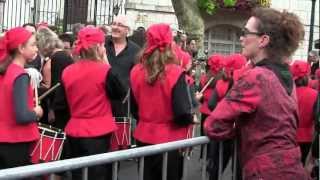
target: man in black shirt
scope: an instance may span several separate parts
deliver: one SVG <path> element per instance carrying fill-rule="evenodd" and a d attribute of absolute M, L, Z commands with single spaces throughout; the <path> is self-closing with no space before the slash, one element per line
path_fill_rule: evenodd
<path fill-rule="evenodd" d="M 137 54 L 140 50 L 139 46 L 134 43 L 127 38 L 130 28 L 129 30 L 128 19 L 124 16 L 120 15 L 115 17 L 113 22 L 111 26 L 112 31 L 111 36 L 107 37 L 105 45 L 107 54 L 108 60 L 112 68 L 120 80 L 124 87 L 128 90 L 130 86 L 129 83 L 129 78 L 130 72 L 135 63 Z M 128 114 L 127 103 L 122 103 L 122 101 L 113 100 L 111 101 L 113 113 L 114 117 L 126 117 Z"/>
<path fill-rule="evenodd" d="M 319 68 L 319 59 L 318 52 L 314 50 L 313 50 L 309 52 L 308 55 L 308 59 L 307 59 L 309 64 L 311 65 L 311 75 L 313 79 L 315 75 L 315 71 Z"/>

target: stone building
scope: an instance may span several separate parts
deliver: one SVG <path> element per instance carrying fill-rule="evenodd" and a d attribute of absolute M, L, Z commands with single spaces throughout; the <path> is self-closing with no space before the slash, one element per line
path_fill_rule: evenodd
<path fill-rule="evenodd" d="M 209 54 L 217 52 L 219 53 L 228 54 L 234 52 L 239 52 L 241 47 L 240 48 L 239 36 L 241 28 L 243 27 L 248 17 L 246 12 L 226 10 L 222 10 L 212 15 L 207 15 L 204 17 L 205 21 L 205 37 L 204 44 L 209 53 Z M 174 29 L 178 29 L 177 20 L 172 7 L 171 0 L 160 0 L 156 1 L 152 0 L 127 0 L 125 8 L 126 9 L 126 13 L 132 20 L 133 28 L 136 28 L 140 26 L 147 27 L 154 23 L 164 22 L 170 24 Z M 293 59 L 305 59 L 308 51 L 309 34 L 312 0 L 271 0 L 271 7 L 280 10 L 285 10 L 296 13 L 304 24 L 305 26 L 305 38 L 304 42 L 296 52 L 292 58 Z M 319 38 L 319 0 L 317 0 L 316 3 L 315 19 L 314 34 L 314 40 Z"/>

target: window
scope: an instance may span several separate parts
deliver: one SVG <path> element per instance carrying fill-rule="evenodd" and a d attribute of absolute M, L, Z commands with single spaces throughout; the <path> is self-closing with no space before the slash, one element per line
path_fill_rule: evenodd
<path fill-rule="evenodd" d="M 208 54 L 210 55 L 214 53 L 218 53 L 227 55 L 233 53 L 238 53 L 241 51 L 241 47 L 239 37 L 240 39 L 240 33 L 241 29 L 233 26 L 227 25 L 218 25 L 220 26 L 215 26 L 209 29 L 205 32 L 204 47 L 208 50 Z"/>

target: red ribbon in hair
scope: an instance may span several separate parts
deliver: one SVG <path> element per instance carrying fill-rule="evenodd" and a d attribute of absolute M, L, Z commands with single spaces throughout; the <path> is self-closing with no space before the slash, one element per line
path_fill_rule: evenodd
<path fill-rule="evenodd" d="M 224 56 L 220 54 L 214 54 L 212 55 L 208 58 L 208 62 L 207 62 L 210 68 L 211 71 L 215 76 L 223 67 Z"/>
<path fill-rule="evenodd" d="M 311 67 L 310 66 L 307 62 L 299 60 L 297 61 L 296 61 L 291 65 L 290 70 L 293 76 L 294 81 L 295 80 L 302 77 L 307 76 L 309 75 L 311 71 Z"/>
<path fill-rule="evenodd" d="M 5 33 L 4 38 L 3 36 L 0 40 L 0 64 L 8 55 L 10 50 L 14 50 L 14 49 L 18 48 L 18 46 L 27 42 L 32 35 L 32 33 L 28 31 L 24 28 L 20 27 L 16 27 L 16 28 L 11 29 Z"/>
<path fill-rule="evenodd" d="M 76 54 L 80 54 L 80 51 L 84 49 L 86 50 L 93 45 L 94 45 L 106 42 L 105 41 L 105 35 L 101 29 L 94 27 L 86 27 L 82 29 L 81 29 L 78 34 L 77 40 L 75 43 L 75 52 Z"/>
<path fill-rule="evenodd" d="M 45 28 L 49 28 L 49 26 L 47 22 L 43 21 L 41 22 L 36 25 L 37 29 Z"/>
<path fill-rule="evenodd" d="M 148 56 L 153 53 L 153 52 L 155 49 L 159 49 L 160 53 L 164 51 L 166 47 L 171 46 L 172 42 L 172 32 L 169 25 L 160 23 L 162 24 L 155 24 L 149 27 L 146 33 L 146 37 L 147 41 L 146 44 L 146 48 L 143 54 L 144 57 Z"/>

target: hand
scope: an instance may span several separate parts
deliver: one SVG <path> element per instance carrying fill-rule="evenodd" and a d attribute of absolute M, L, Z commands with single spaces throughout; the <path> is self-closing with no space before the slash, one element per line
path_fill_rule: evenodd
<path fill-rule="evenodd" d="M 202 99 L 203 95 L 203 93 L 197 92 L 195 94 L 195 98 L 199 101 Z"/>
<path fill-rule="evenodd" d="M 36 114 L 37 117 L 40 118 L 43 116 L 43 111 L 42 107 L 37 105 L 34 109 L 33 109 Z"/>
<path fill-rule="evenodd" d="M 107 57 L 107 56 L 106 52 L 103 57 L 104 62 L 110 65 Z"/>
<path fill-rule="evenodd" d="M 48 121 L 49 123 L 53 123 L 55 120 L 55 115 L 53 110 L 51 108 L 48 113 Z"/>

